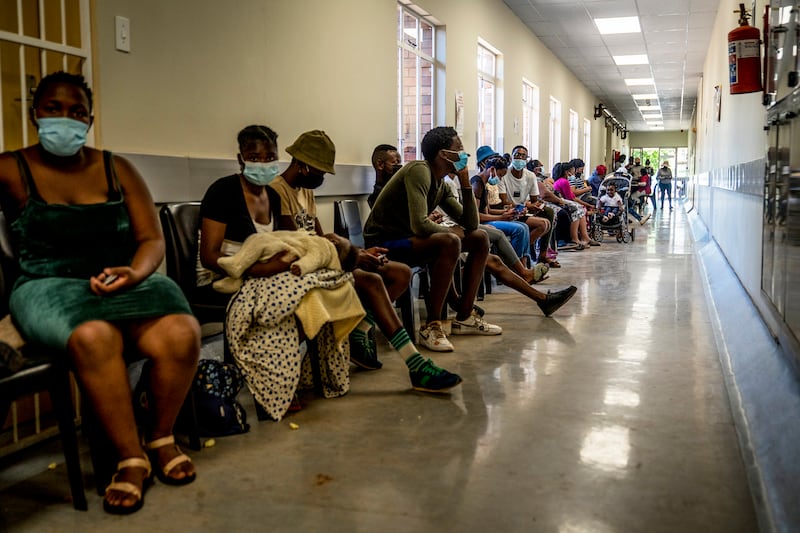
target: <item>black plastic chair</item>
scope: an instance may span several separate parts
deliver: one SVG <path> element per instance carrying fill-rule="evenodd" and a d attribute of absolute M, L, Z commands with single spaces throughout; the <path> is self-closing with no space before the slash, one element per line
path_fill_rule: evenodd
<path fill-rule="evenodd" d="M 200 225 L 200 202 L 180 202 L 167 204 L 161 207 L 159 215 L 165 239 L 167 275 L 175 281 L 183 291 L 195 316 L 201 324 L 218 322 L 223 324 L 224 358 L 227 362 L 232 362 L 228 347 L 227 339 L 224 335 L 224 324 L 226 317 L 226 305 L 215 302 L 202 301 L 197 296 L 196 286 L 197 278 L 196 264 L 197 260 Z M 179 417 L 192 449 L 199 450 L 201 446 L 197 421 L 194 393 L 190 391 Z M 217 333 L 208 338 L 217 337 Z"/>
<path fill-rule="evenodd" d="M 27 346 L 22 350 L 29 363 L 21 370 L 0 380 L 0 420 L 5 420 L 12 402 L 21 397 L 44 391 L 49 392 L 57 422 L 66 464 L 74 508 L 83 511 L 88 509 L 84 488 L 80 463 L 74 411 L 71 393 L 69 372 L 62 354 Z M 0 211 L 0 316 L 5 316 L 8 312 L 8 299 L 11 288 L 18 274 L 17 262 L 14 256 L 5 216 Z"/>
<path fill-rule="evenodd" d="M 171 278 L 180 286 L 187 298 L 194 314 L 201 324 L 216 322 L 224 323 L 226 312 L 226 306 L 216 302 L 206 302 L 199 300 L 196 296 L 196 286 L 197 278 L 196 265 L 198 254 L 198 240 L 200 228 L 200 202 L 181 202 L 162 205 L 160 212 L 160 219 L 165 238 L 166 250 L 166 265 L 167 275 Z"/>

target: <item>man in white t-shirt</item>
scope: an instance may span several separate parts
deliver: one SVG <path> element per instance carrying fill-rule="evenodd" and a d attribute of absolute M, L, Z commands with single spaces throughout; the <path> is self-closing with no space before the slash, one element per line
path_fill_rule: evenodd
<path fill-rule="evenodd" d="M 547 250 L 550 245 L 554 223 L 554 211 L 540 200 L 538 181 L 534 173 L 527 170 L 528 152 L 526 147 L 519 145 L 512 150 L 512 163 L 508 173 L 502 177 L 499 186 L 500 197 L 503 205 L 514 207 L 519 211 L 519 220 L 525 222 L 530 229 L 531 255 L 537 258 L 538 262 L 548 263 Z M 537 253 L 535 244 L 541 237 Z"/>

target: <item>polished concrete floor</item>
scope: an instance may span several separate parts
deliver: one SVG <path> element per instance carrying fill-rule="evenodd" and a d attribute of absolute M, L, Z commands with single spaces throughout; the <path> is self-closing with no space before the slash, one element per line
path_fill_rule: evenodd
<path fill-rule="evenodd" d="M 383 344 L 384 370 L 353 373 L 351 393 L 340 399 L 311 401 L 304 410 L 278 422 L 256 422 L 250 397 L 243 397 L 253 426 L 249 434 L 216 439 L 216 445 L 194 454 L 199 473 L 196 483 L 180 488 L 157 484 L 147 492 L 144 510 L 130 517 L 112 517 L 103 513 L 100 498 L 91 492 L 89 513 L 76 512 L 63 500 L 69 495 L 57 443 L 23 454 L 0 470 L 0 531 L 410 531 L 419 532 L 522 531 L 570 533 L 607 532 L 752 532 L 758 529 L 734 428 L 686 216 L 677 208 L 673 213 L 660 213 L 643 228 L 636 225 L 636 241 L 625 246 L 608 237 L 601 247 L 560 255 L 562 266 L 540 288 L 578 285 L 578 295 L 552 318 L 545 318 L 529 300 L 500 286 L 482 302 L 489 320 L 505 328 L 501 337 L 454 337 L 455 353 L 433 355 L 437 363 L 462 375 L 465 383 L 450 395 L 434 396 L 411 392 L 403 362 Z M 49 461 L 60 461 L 54 470 L 47 469 Z"/>

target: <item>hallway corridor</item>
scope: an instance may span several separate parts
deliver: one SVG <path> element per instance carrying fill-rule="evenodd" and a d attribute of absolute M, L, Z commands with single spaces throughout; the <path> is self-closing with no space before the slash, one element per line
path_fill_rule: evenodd
<path fill-rule="evenodd" d="M 248 434 L 216 439 L 216 446 L 192 454 L 199 470 L 198 481 L 182 489 L 157 483 L 147 492 L 143 511 L 123 519 L 104 514 L 100 498 L 91 492 L 89 513 L 76 512 L 62 499 L 69 493 L 58 443 L 24 454 L 26 472 L 4 460 L 0 467 L 0 531 L 134 531 L 505 532 L 612 533 L 623 532 L 752 532 L 758 529 L 737 440 L 686 214 L 678 201 L 673 212 L 659 212 L 644 228 L 636 224 L 635 242 L 625 245 L 608 236 L 601 247 L 560 254 L 563 269 L 553 270 L 541 289 L 578 285 L 578 295 L 548 320 L 528 299 L 499 286 L 482 303 L 488 320 L 505 328 L 498 337 L 451 337 L 457 351 L 447 354 L 422 353 L 463 376 L 464 384 L 451 395 L 432 396 L 411 392 L 404 364 L 381 337 L 382 371 L 353 372 L 351 392 L 341 399 L 310 401 L 303 410 L 278 423 L 257 421 L 249 394 L 242 394 L 252 428 Z M 84 471 L 91 472 L 88 454 L 83 454 Z M 46 468 L 49 461 L 60 463 L 53 471 Z"/>

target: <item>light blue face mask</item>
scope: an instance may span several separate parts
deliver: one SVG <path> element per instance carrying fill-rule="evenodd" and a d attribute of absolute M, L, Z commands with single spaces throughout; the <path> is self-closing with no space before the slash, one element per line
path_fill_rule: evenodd
<path fill-rule="evenodd" d="M 497 185 L 499 182 L 499 178 L 496 176 L 492 176 L 488 179 L 488 183 L 491 185 Z"/>
<path fill-rule="evenodd" d="M 467 167 L 469 154 L 463 150 L 457 152 L 460 158 L 456 161 L 449 161 L 454 165 L 456 172 L 459 172 Z M 446 151 L 455 153 L 455 151 L 451 150 L 446 150 Z"/>
<path fill-rule="evenodd" d="M 75 155 L 85 144 L 89 125 L 80 121 L 65 117 L 56 117 L 52 118 L 37 118 L 39 140 L 43 148 L 48 152 L 54 155 L 64 157 Z"/>
<path fill-rule="evenodd" d="M 258 186 L 267 186 L 279 173 L 279 164 L 277 160 L 269 163 L 253 162 L 245 162 L 245 166 L 242 173 L 247 181 Z"/>
<path fill-rule="evenodd" d="M 512 162 L 512 166 L 515 170 L 519 171 L 526 167 L 526 160 L 520 159 L 513 159 Z"/>

